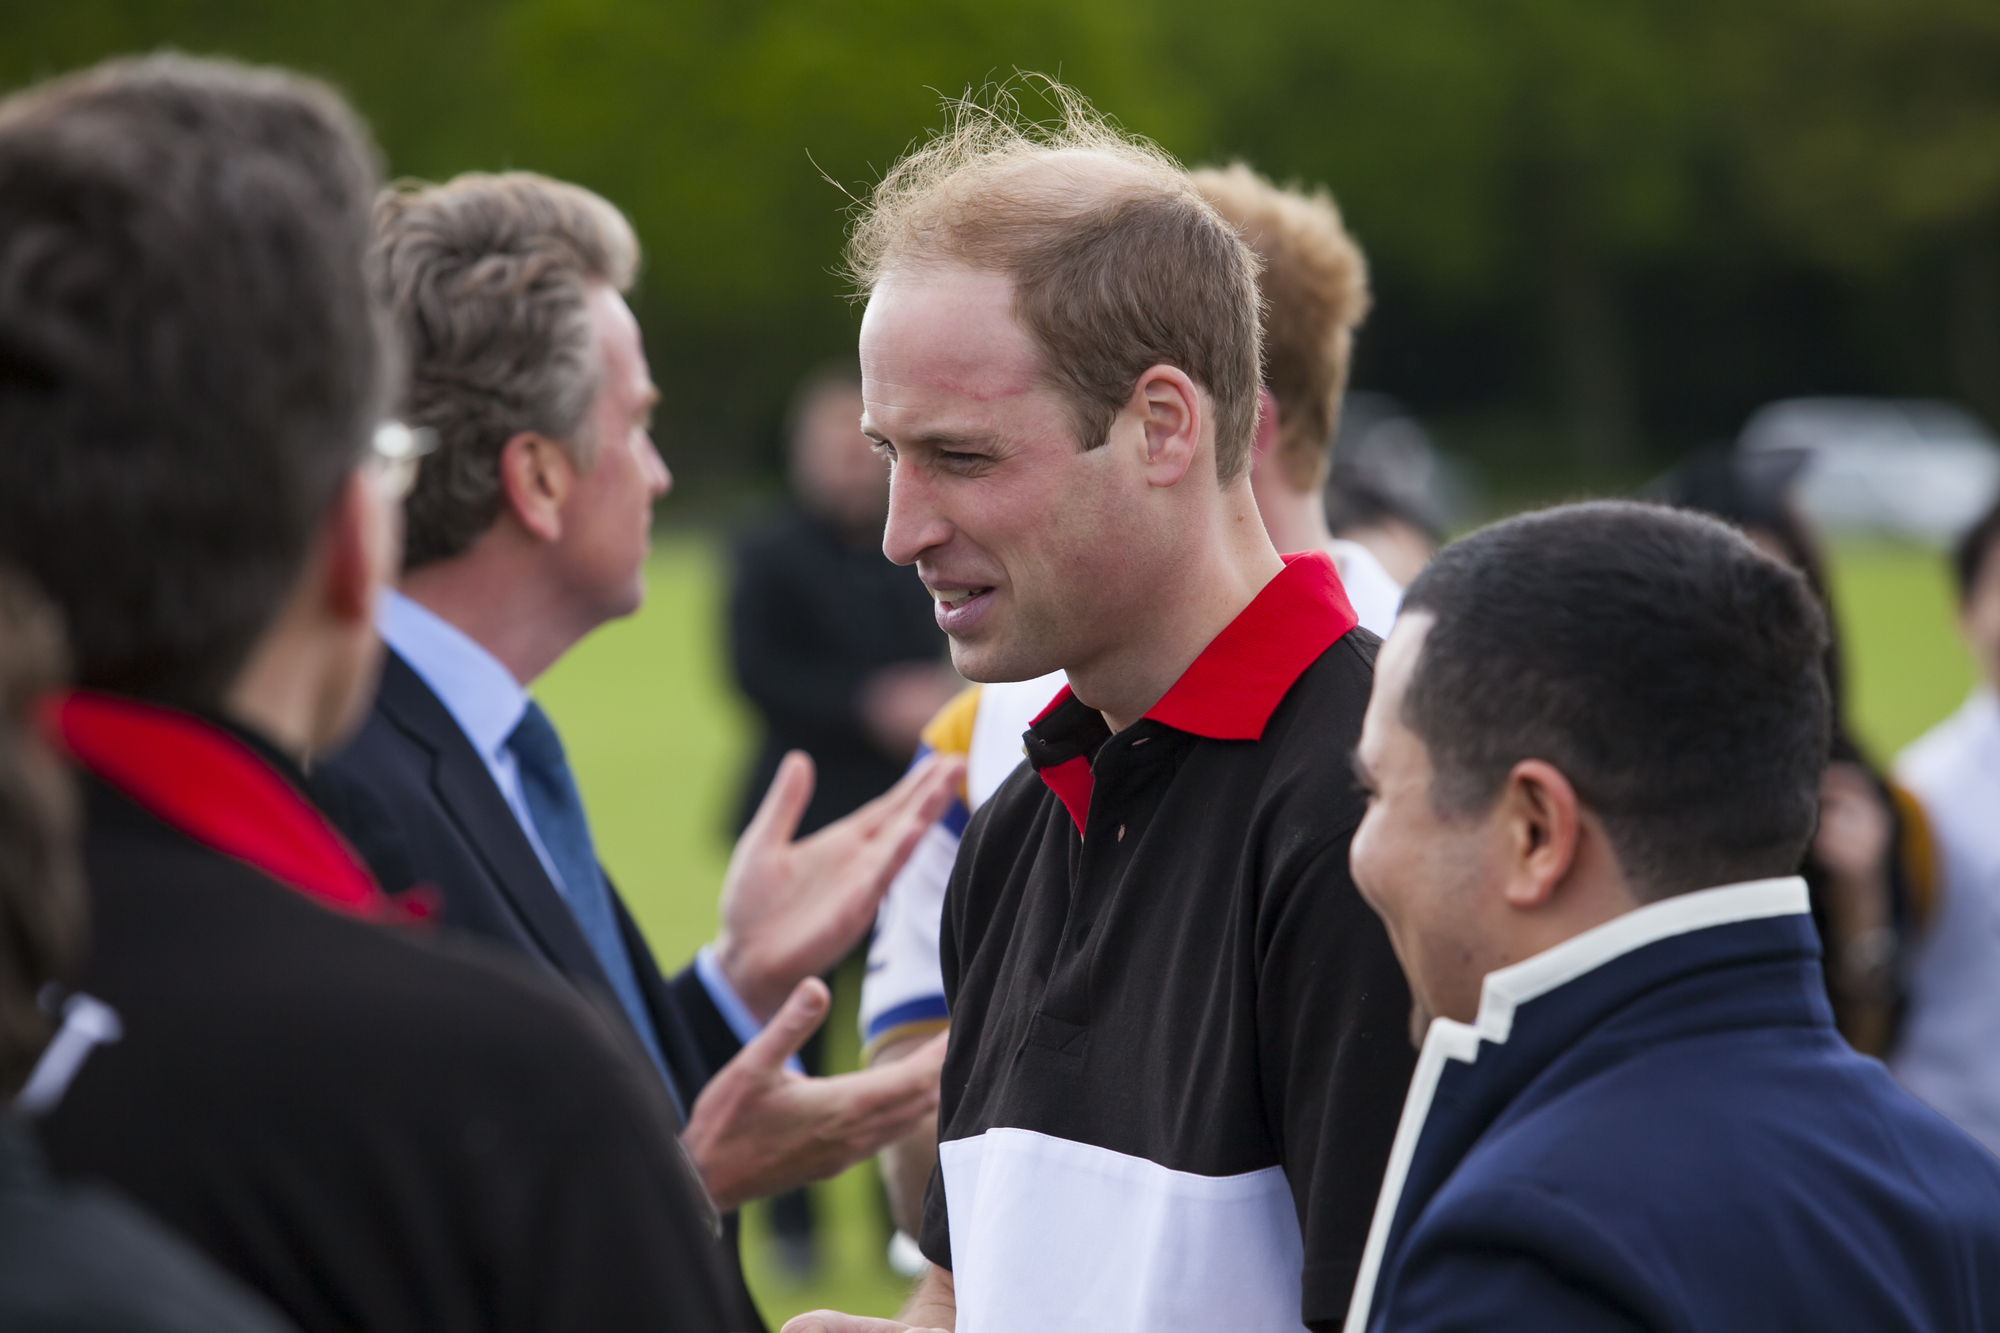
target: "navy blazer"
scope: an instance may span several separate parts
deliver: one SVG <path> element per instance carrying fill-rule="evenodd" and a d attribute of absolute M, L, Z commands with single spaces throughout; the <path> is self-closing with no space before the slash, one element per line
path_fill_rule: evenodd
<path fill-rule="evenodd" d="M 315 800 L 360 852 L 386 890 L 396 892 L 421 883 L 440 895 L 444 924 L 486 938 L 539 963 L 577 986 L 628 1034 L 631 1026 L 588 942 L 481 759 L 442 701 L 403 659 L 390 650 L 373 712 L 345 751 L 315 766 L 310 783 Z M 613 884 L 611 897 L 620 930 L 679 1093 L 689 1107 L 708 1079 L 742 1047 L 690 966 L 666 980 Z"/>
<path fill-rule="evenodd" d="M 1880 1063 L 1853 1053 L 1833 1029 L 1803 882 L 1791 879 L 1726 887 L 1659 901 L 1488 978 L 1476 1026 L 1437 1019 L 1428 1035 L 1383 1188 L 1347 1327 L 1350 1332 L 1452 1329 L 1729 1331 L 1972 1330 L 2000 1328 L 2000 1160 L 1896 1086 Z"/>

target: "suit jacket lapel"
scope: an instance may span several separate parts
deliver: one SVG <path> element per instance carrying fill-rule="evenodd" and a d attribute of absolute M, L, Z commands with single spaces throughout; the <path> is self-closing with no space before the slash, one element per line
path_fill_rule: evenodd
<path fill-rule="evenodd" d="M 407 663 L 392 651 L 387 653 L 377 708 L 433 754 L 432 788 L 552 967 L 572 978 L 590 980 L 609 994 L 609 980 L 483 762 L 445 706 Z"/>

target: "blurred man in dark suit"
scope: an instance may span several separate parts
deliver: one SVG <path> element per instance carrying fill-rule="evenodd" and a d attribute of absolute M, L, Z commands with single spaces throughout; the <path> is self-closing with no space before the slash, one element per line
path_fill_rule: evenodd
<path fill-rule="evenodd" d="M 820 780 L 801 827 L 810 833 L 888 789 L 907 768 L 921 729 L 963 683 L 944 664 L 945 638 L 936 626 L 931 598 L 913 571 L 893 565 L 880 552 L 888 501 L 888 469 L 859 427 L 862 405 L 859 369 L 846 365 L 823 369 L 800 385 L 787 419 L 787 442 L 792 500 L 783 513 L 739 540 L 734 552 L 729 609 L 731 660 L 737 684 L 758 711 L 765 731 L 743 797 L 739 826 L 746 824 L 789 750 L 811 754 Z"/>

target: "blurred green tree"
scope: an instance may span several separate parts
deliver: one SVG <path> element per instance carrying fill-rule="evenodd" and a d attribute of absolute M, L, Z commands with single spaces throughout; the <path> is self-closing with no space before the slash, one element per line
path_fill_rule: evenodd
<path fill-rule="evenodd" d="M 2000 6 L 1989 0 L 1766 0 L 1754 6 L 1715 0 L 1702 11 L 1702 58 L 1735 160 L 1742 197 L 1785 243 L 1847 275 L 1877 281 L 1929 253 L 1947 257 L 1946 297 L 1938 312 L 1955 392 L 2000 426 Z"/>

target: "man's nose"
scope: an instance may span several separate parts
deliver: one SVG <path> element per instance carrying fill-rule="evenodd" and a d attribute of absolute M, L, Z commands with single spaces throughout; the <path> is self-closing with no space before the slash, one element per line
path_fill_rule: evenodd
<path fill-rule="evenodd" d="M 673 482 L 672 475 L 656 445 L 649 437 L 644 452 L 651 495 L 656 499 L 663 497 L 671 490 Z"/>
<path fill-rule="evenodd" d="M 912 565 L 926 551 L 943 544 L 950 537 L 951 527 L 939 509 L 935 495 L 918 469 L 900 463 L 893 466 L 890 474 L 889 503 L 883 545 L 884 555 L 897 565 Z"/>

